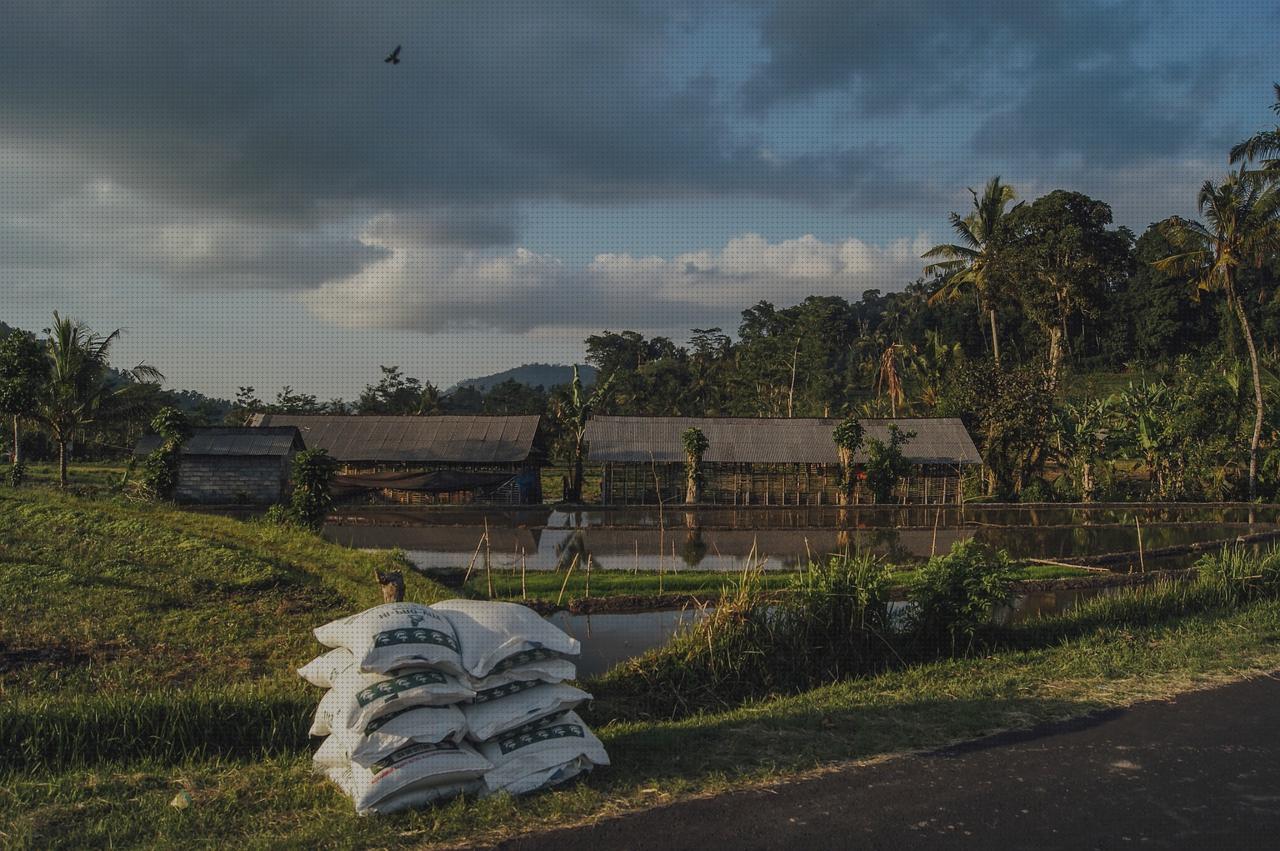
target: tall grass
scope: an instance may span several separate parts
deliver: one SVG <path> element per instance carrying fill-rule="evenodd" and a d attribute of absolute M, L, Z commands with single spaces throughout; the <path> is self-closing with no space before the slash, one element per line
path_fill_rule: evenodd
<path fill-rule="evenodd" d="M 835 560 L 802 573 L 784 593 L 763 594 L 750 571 L 707 618 L 667 646 L 616 668 L 592 685 L 605 713 L 617 718 L 671 718 L 738 705 L 743 701 L 796 692 L 834 681 L 935 660 L 967 656 L 980 647 L 985 652 L 1051 647 L 1106 632 L 1170 623 L 1186 617 L 1230 611 L 1260 597 L 1280 597 L 1280 548 L 1259 553 L 1235 548 L 1203 560 L 1195 582 L 1163 581 L 1143 586 L 1125 587 L 1085 602 L 1066 613 L 1008 626 L 996 626 L 992 617 L 993 606 L 1008 600 L 1014 570 L 1005 554 L 964 542 L 926 567 L 909 590 L 910 606 L 902 618 L 890 618 L 887 568 L 870 556 Z"/>
<path fill-rule="evenodd" d="M 780 592 L 764 589 L 761 569 L 749 567 L 736 582 L 726 587 L 719 603 L 701 622 L 659 650 L 624 664 L 603 679 L 605 689 L 615 698 L 641 705 L 654 714 L 673 716 L 736 705 L 746 700 L 802 690 L 817 683 L 883 670 L 897 653 L 892 643 L 889 598 L 890 570 L 873 556 L 834 557 L 828 563 L 811 565 Z"/>
<path fill-rule="evenodd" d="M 1218 554 L 1206 554 L 1196 564 L 1201 582 L 1215 589 L 1232 603 L 1239 603 L 1262 596 L 1277 596 L 1280 592 L 1280 547 L 1273 544 L 1261 549 L 1257 549 L 1241 545 L 1226 545 Z"/>
<path fill-rule="evenodd" d="M 215 757 L 257 760 L 268 756 L 303 753 L 310 749 L 308 730 L 317 701 L 315 694 L 304 694 L 302 690 L 254 685 L 236 685 L 179 691 L 92 694 L 77 698 L 64 695 L 4 702 L 0 710 L 0 770 L 50 770 L 112 762 L 143 761 L 172 762 Z"/>

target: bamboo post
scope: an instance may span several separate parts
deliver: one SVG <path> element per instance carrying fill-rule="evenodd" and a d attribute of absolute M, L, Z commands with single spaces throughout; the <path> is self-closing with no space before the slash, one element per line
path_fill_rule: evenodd
<path fill-rule="evenodd" d="M 527 599 L 526 572 L 526 567 L 527 555 L 526 551 L 522 547 L 521 556 L 521 596 L 522 600 Z"/>
<path fill-rule="evenodd" d="M 485 539 L 485 535 L 483 534 L 478 540 L 476 549 L 468 565 L 468 567 L 465 573 L 463 582 L 464 586 L 468 580 Z"/>
<path fill-rule="evenodd" d="M 1145 573 L 1145 562 L 1140 522 L 1138 517 L 1135 513 L 1135 525 L 1137 532 L 1138 551 L 1140 564 L 1140 571 Z"/>
<path fill-rule="evenodd" d="M 940 506 L 936 512 L 932 535 L 930 559 L 932 559 L 936 554 L 936 543 L 938 527 L 942 510 Z"/>
<path fill-rule="evenodd" d="M 560 606 L 566 588 L 570 577 L 577 562 L 579 554 L 575 553 L 562 584 L 556 603 L 557 607 Z"/>
<path fill-rule="evenodd" d="M 584 597 L 590 598 L 590 583 L 592 563 L 592 555 L 588 553 L 588 557 L 586 565 L 586 575 Z"/>
<path fill-rule="evenodd" d="M 487 519 L 487 515 L 484 520 L 485 530 L 484 536 L 485 544 L 485 565 L 489 599 L 494 598 L 494 589 L 492 573 L 491 548 L 489 537 L 489 532 Z"/>

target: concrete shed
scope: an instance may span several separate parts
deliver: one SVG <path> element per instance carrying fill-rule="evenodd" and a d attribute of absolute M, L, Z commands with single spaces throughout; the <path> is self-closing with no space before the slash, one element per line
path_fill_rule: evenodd
<path fill-rule="evenodd" d="M 180 503 L 266 505 L 283 501 L 287 495 L 293 455 L 306 447 L 297 427 L 282 427 L 219 427 L 197 428 L 182 448 L 174 497 Z M 146 456 L 159 447 L 162 439 L 149 434 L 140 439 L 134 450 L 135 456 Z"/>

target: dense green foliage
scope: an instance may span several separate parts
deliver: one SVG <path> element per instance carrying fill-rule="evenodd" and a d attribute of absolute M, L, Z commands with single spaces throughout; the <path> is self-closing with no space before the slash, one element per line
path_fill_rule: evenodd
<path fill-rule="evenodd" d="M 933 557 L 921 568 L 908 588 L 908 601 L 912 604 L 907 614 L 908 628 L 916 640 L 931 646 L 948 645 L 951 653 L 968 652 L 990 626 L 995 608 L 1008 603 L 1012 595 L 1011 584 L 1017 575 L 1017 568 L 1003 551 L 994 550 L 980 543 L 970 540 L 956 544 L 949 554 Z"/>
<path fill-rule="evenodd" d="M 865 430 L 860 420 L 852 416 L 848 416 L 833 430 L 833 438 L 840 461 L 840 495 L 843 503 L 848 504 L 853 503 L 853 494 L 856 483 L 855 456 L 863 444 Z"/>
<path fill-rule="evenodd" d="M 338 469 L 338 463 L 323 449 L 310 449 L 295 453 L 292 463 L 292 493 L 290 499 L 290 518 L 301 527 L 316 532 L 322 527 L 332 507 L 330 488 Z"/>
<path fill-rule="evenodd" d="M 191 433 L 186 416 L 175 408 L 167 407 L 160 410 L 151 421 L 151 429 L 163 439 L 161 445 L 147 456 L 143 463 L 142 481 L 145 492 L 153 499 L 171 499 L 177 483 L 178 467 L 182 448 Z"/>
<path fill-rule="evenodd" d="M 705 478 L 702 467 L 703 457 L 710 445 L 708 439 L 700 429 L 691 427 L 682 432 L 682 442 L 686 458 L 685 468 L 686 482 L 686 503 L 693 504 L 699 502 L 701 492 Z"/>
<path fill-rule="evenodd" d="M 905 456 L 902 450 L 915 436 L 915 432 L 905 432 L 892 423 L 889 427 L 889 438 L 887 443 L 875 438 L 868 439 L 865 469 L 866 479 L 876 503 L 881 504 L 892 503 L 895 490 L 900 482 L 910 471 L 912 466 Z"/>

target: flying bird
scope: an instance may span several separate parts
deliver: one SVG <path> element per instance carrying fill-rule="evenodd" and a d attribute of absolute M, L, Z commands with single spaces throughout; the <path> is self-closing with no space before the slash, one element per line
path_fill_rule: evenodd
<path fill-rule="evenodd" d="M 399 55 L 401 51 L 401 46 L 398 44 L 394 51 L 388 56 L 384 60 L 385 63 L 393 64 L 399 64 L 400 60 Z"/>

